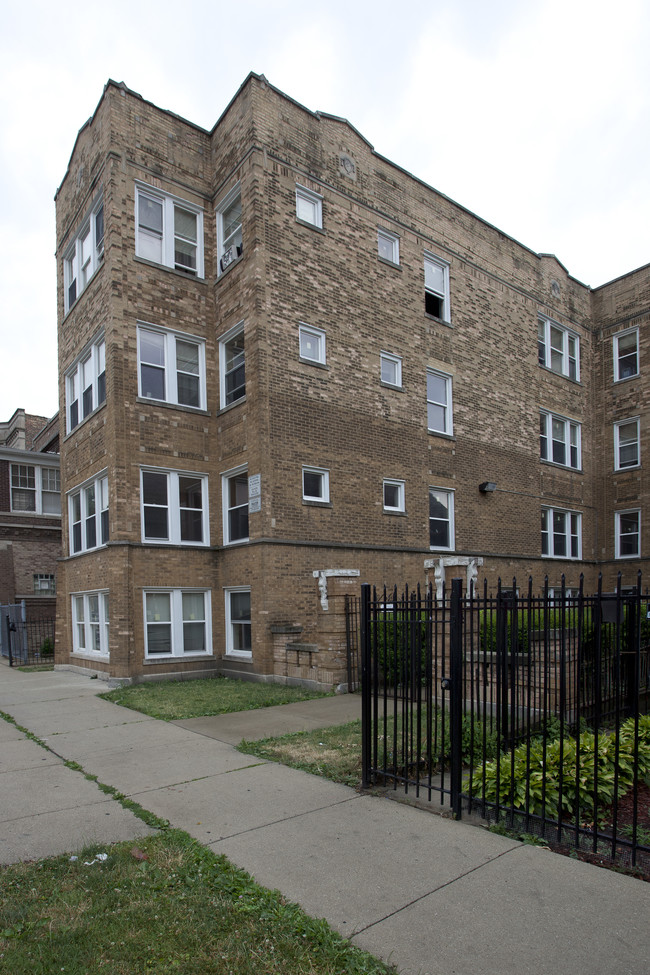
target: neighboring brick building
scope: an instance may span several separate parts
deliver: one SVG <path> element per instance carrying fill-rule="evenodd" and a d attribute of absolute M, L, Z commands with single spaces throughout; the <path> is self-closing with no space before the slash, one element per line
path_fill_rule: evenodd
<path fill-rule="evenodd" d="M 646 435 L 650 266 L 593 291 L 573 279 L 554 256 L 536 254 L 385 159 L 344 119 L 309 111 L 251 73 L 211 132 L 156 107 L 122 85 L 110 81 L 92 118 L 81 130 L 57 198 L 59 359 L 65 556 L 59 570 L 57 661 L 127 680 L 218 671 L 331 684 L 346 680 L 342 597 L 362 583 L 447 582 L 452 576 L 527 581 L 577 587 L 581 571 L 591 592 L 601 569 L 610 589 L 619 570 L 632 585 L 650 547 L 645 519 L 648 491 L 639 446 Z"/>
<path fill-rule="evenodd" d="M 58 414 L 51 419 L 24 413 L 24 409 L 17 409 L 8 422 L 0 422 L 0 605 L 24 603 L 26 619 L 54 618 L 56 610 L 56 564 L 61 552 L 61 534 Z"/>

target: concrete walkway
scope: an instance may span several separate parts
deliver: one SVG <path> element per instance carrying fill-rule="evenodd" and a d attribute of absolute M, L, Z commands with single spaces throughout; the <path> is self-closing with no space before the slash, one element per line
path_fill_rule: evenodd
<path fill-rule="evenodd" d="M 104 684 L 66 671 L 26 674 L 0 666 L 0 710 L 47 744 L 46 752 L 9 722 L 0 721 L 0 864 L 72 851 L 89 842 L 136 838 L 150 830 L 63 761 L 70 760 L 246 870 L 263 886 L 276 888 L 315 917 L 322 917 L 354 943 L 393 963 L 403 975 L 550 975 L 637 975 L 648 970 L 650 949 L 650 885 L 544 850 L 523 845 L 462 822 L 457 823 L 389 799 L 361 795 L 344 786 L 239 753 L 232 744 L 242 739 L 338 723 L 360 714 L 358 698 L 335 698 L 207 719 L 165 723 L 99 700 Z"/>

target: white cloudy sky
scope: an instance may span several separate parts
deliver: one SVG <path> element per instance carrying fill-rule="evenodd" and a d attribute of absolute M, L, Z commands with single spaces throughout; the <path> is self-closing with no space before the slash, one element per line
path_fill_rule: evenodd
<path fill-rule="evenodd" d="M 594 287 L 650 261 L 650 5 L 644 0 L 479 0 L 363 0 L 314 4 L 289 0 L 157 0 L 68 1 L 24 0 L 3 12 L 0 53 L 0 420 L 7 420 L 16 407 L 49 416 L 57 410 L 54 194 L 64 175 L 77 132 L 96 107 L 108 78 L 123 82 L 149 100 L 210 129 L 251 69 L 309 108 L 344 116 L 383 154 L 536 251 L 553 252 L 576 278 Z"/>

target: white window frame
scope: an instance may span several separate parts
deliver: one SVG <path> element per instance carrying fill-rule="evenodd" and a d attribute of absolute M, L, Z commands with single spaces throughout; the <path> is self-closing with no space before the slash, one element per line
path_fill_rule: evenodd
<path fill-rule="evenodd" d="M 301 478 L 302 486 L 302 501 L 315 504 L 330 504 L 330 485 L 329 470 L 317 467 L 309 466 L 303 466 Z M 321 487 L 321 494 L 319 495 L 308 493 L 305 486 L 305 474 L 316 475 L 319 479 Z"/>
<path fill-rule="evenodd" d="M 223 527 L 223 542 L 224 546 L 243 544 L 249 541 L 250 525 L 248 521 L 248 533 L 244 536 L 237 538 L 231 538 L 230 513 L 239 510 L 247 509 L 247 517 L 249 517 L 248 476 L 248 469 L 246 464 L 222 473 L 222 505 Z M 230 484 L 235 478 L 242 483 L 246 480 L 247 498 L 245 503 L 230 505 Z"/>
<path fill-rule="evenodd" d="M 378 246 L 378 255 L 380 259 L 386 261 L 391 264 L 399 265 L 399 236 L 379 226 L 377 230 Z"/>
<path fill-rule="evenodd" d="M 159 327 L 151 323 L 139 321 L 137 327 L 138 385 L 138 396 L 144 400 L 190 409 L 206 410 L 206 363 L 205 340 L 196 336 Z M 178 368 L 177 355 L 178 342 L 196 346 L 198 351 L 198 404 L 179 402 L 179 375 L 183 375 L 183 370 Z M 161 363 L 143 362 L 142 343 L 144 333 L 158 336 L 162 339 L 163 357 L 164 361 Z M 163 374 L 164 398 L 149 396 L 143 382 L 142 366 L 148 366 L 159 371 Z"/>
<path fill-rule="evenodd" d="M 67 314 L 87 287 L 102 262 L 104 254 L 104 215 L 103 198 L 101 194 L 94 202 L 83 222 L 80 230 L 72 244 L 65 251 L 63 260 L 64 280 L 64 309 Z"/>
<path fill-rule="evenodd" d="M 430 433 L 451 436 L 453 435 L 453 401 L 452 376 L 437 369 L 431 368 L 427 368 L 426 372 L 427 382 L 427 428 Z M 429 377 L 434 377 L 443 381 L 445 390 L 445 400 L 438 400 L 429 395 Z M 443 422 L 441 426 L 431 426 L 431 412 L 430 407 L 443 410 Z"/>
<path fill-rule="evenodd" d="M 540 459 L 548 463 L 579 471 L 581 470 L 581 424 L 577 422 L 545 410 L 540 410 Z M 564 445 L 565 463 L 555 459 L 555 443 Z M 557 436 L 556 426 L 561 426 L 562 437 Z"/>
<path fill-rule="evenodd" d="M 395 388 L 402 388 L 402 358 L 387 352 L 382 351 L 380 354 L 380 379 L 382 384 L 388 386 Z M 385 378 L 385 371 L 390 370 L 395 379 L 389 379 Z"/>
<path fill-rule="evenodd" d="M 319 194 L 299 184 L 296 184 L 295 192 L 296 202 L 296 218 L 300 223 L 322 229 L 323 225 L 322 210 L 323 197 Z"/>
<path fill-rule="evenodd" d="M 225 656 L 243 659 L 252 659 L 252 619 L 249 618 L 248 622 L 244 619 L 233 620 L 232 615 L 232 595 L 243 593 L 248 593 L 250 598 L 251 591 L 250 587 L 242 586 L 228 587 L 224 589 L 225 597 L 225 621 L 226 639 Z M 235 630 L 235 626 L 244 626 L 246 625 L 250 626 L 249 635 L 249 641 L 251 644 L 251 649 L 236 649 Z M 250 615 L 252 618 L 252 605 L 249 604 Z"/>
<path fill-rule="evenodd" d="M 446 323 L 450 324 L 450 263 L 430 252 L 424 252 L 425 307 L 425 313 Z M 433 300 L 439 301 L 441 314 L 435 315 L 427 306 L 431 300 L 427 296 L 432 296 Z M 433 274 L 442 274 L 442 287 L 434 285 Z"/>
<path fill-rule="evenodd" d="M 149 660 L 170 660 L 176 658 L 184 658 L 203 657 L 212 655 L 212 635 L 211 590 L 200 588 L 174 588 L 153 587 L 143 589 L 144 656 Z M 149 626 L 158 623 L 169 626 L 171 650 L 162 653 L 150 652 L 149 645 Z M 166 595 L 169 601 L 169 620 L 149 620 L 147 616 L 147 596 Z M 191 649 L 186 652 L 184 648 L 185 635 L 184 624 L 202 623 L 204 628 L 204 650 Z M 194 596 L 203 595 L 203 619 L 193 618 L 184 619 L 183 595 Z"/>
<path fill-rule="evenodd" d="M 542 557 L 547 558 L 573 561 L 582 559 L 582 513 L 572 510 L 544 506 L 541 511 L 542 519 Z M 563 515 L 565 522 L 563 532 L 556 532 L 554 523 L 555 515 Z M 569 554 L 562 554 L 556 551 L 556 535 L 560 535 L 564 540 L 565 551 Z M 544 551 L 544 540 L 546 536 L 546 551 Z M 575 538 L 575 553 L 573 544 Z"/>
<path fill-rule="evenodd" d="M 428 491 L 429 505 L 429 547 L 431 551 L 453 551 L 455 547 L 455 516 L 454 493 L 452 489 L 441 487 L 430 486 Z M 431 521 L 439 521 L 448 524 L 448 545 L 435 545 L 431 543 Z M 447 499 L 447 507 L 448 517 L 447 519 L 432 517 L 431 512 L 431 503 L 432 495 L 446 495 Z"/>
<path fill-rule="evenodd" d="M 72 643 L 73 653 L 106 659 L 109 657 L 109 590 L 96 590 L 91 591 L 71 593 L 72 609 Z M 93 599 L 97 599 L 97 619 L 92 619 L 91 608 Z M 79 615 L 79 604 L 77 600 L 81 601 L 83 616 Z M 95 649 L 95 640 L 100 645 Z"/>
<path fill-rule="evenodd" d="M 299 357 L 302 362 L 313 364 L 326 365 L 326 333 L 321 329 L 303 323 L 299 323 Z M 315 355 L 306 354 L 303 350 L 303 338 L 308 339 L 315 340 Z"/>
<path fill-rule="evenodd" d="M 245 372 L 245 345 L 244 322 L 242 321 L 225 333 L 219 340 L 220 399 L 220 408 L 224 409 L 244 399 L 246 395 Z M 244 371 L 243 384 L 235 388 L 236 395 L 229 397 L 228 382 L 230 376 L 234 376 L 242 367 Z M 228 348 L 234 340 L 241 337 L 240 353 L 233 358 L 229 365 L 229 352 Z"/>
<path fill-rule="evenodd" d="M 633 559 L 640 558 L 641 552 L 641 509 L 628 509 L 615 512 L 615 557 L 617 560 L 622 559 Z M 621 549 L 621 541 L 622 537 L 621 528 L 621 517 L 630 515 L 636 515 L 637 528 L 636 532 L 629 532 L 625 534 L 629 537 L 636 535 L 637 542 L 636 552 L 630 553 L 622 554 Z"/>
<path fill-rule="evenodd" d="M 16 514 L 27 515 L 44 515 L 48 517 L 61 517 L 60 486 L 60 471 L 58 467 L 10 462 L 9 470 L 10 510 Z M 34 508 L 27 508 L 16 506 L 14 499 L 14 492 L 30 492 L 34 500 Z M 58 495 L 59 499 L 58 511 L 44 511 L 44 499 L 48 497 L 53 498 Z M 53 477 L 55 486 L 50 483 Z"/>
<path fill-rule="evenodd" d="M 639 376 L 639 329 L 636 327 L 617 332 L 613 337 L 613 357 L 614 381 L 619 382 Z M 627 353 L 621 357 L 619 345 L 621 339 L 628 338 L 633 334 L 635 337 L 635 368 L 633 372 L 632 371 L 622 374 L 621 364 L 622 360 L 630 357 L 632 353 Z"/>
<path fill-rule="evenodd" d="M 389 513 L 405 513 L 405 482 L 401 480 L 387 478 L 383 480 L 383 511 Z M 397 504 L 388 504 L 386 498 L 386 488 L 397 488 Z"/>
<path fill-rule="evenodd" d="M 75 360 L 73 364 L 65 373 L 66 411 L 66 427 L 68 435 L 73 431 L 106 402 L 106 348 L 104 334 L 100 333 Z"/>
<path fill-rule="evenodd" d="M 242 227 L 241 183 L 237 183 L 220 202 L 216 208 L 218 272 L 218 277 L 243 254 Z M 232 226 L 228 234 L 224 225 L 224 216 L 233 206 L 239 199 L 239 223 Z"/>
<path fill-rule="evenodd" d="M 184 547 L 205 547 L 210 544 L 209 525 L 208 475 L 197 472 L 146 466 L 140 469 L 140 492 L 141 534 L 142 542 L 151 545 L 176 545 Z M 146 474 L 151 474 L 166 478 L 166 504 L 159 505 L 149 501 L 145 502 L 145 490 L 144 483 Z M 145 509 L 158 508 L 167 512 L 167 533 L 165 537 L 150 536 L 146 534 L 146 527 Z M 182 507 L 180 492 L 182 477 L 201 482 L 201 508 Z M 182 511 L 200 512 L 201 540 L 183 539 Z"/>
<path fill-rule="evenodd" d="M 538 361 L 540 365 L 558 375 L 564 376 L 578 382 L 580 381 L 580 338 L 574 331 L 544 315 L 538 315 Z M 553 338 L 552 331 L 561 333 L 560 346 L 552 345 Z"/>
<path fill-rule="evenodd" d="M 107 472 L 105 471 L 83 482 L 67 492 L 67 500 L 69 539 L 69 555 L 74 556 L 106 546 L 109 539 L 109 501 Z M 90 510 L 89 494 L 92 490 L 94 510 Z M 89 533 L 94 534 L 95 544 L 88 544 Z M 78 512 L 74 511 L 78 497 Z M 75 526 L 79 526 L 78 533 L 75 532 Z"/>
<path fill-rule="evenodd" d="M 615 467 L 615 471 L 623 471 L 639 467 L 641 463 L 640 438 L 640 417 L 633 417 L 631 418 L 619 421 L 614 424 L 614 445 Z M 636 444 L 636 458 L 632 463 L 622 462 L 621 457 L 621 450 L 632 445 Z M 635 435 L 633 439 L 621 440 L 621 428 L 633 425 L 635 428 Z"/>
<path fill-rule="evenodd" d="M 201 207 L 145 184 L 135 183 L 135 249 L 136 257 L 180 272 L 188 276 L 199 278 L 204 278 L 203 210 Z M 151 232 L 139 224 L 140 201 L 144 198 L 161 205 L 162 223 L 160 232 Z M 176 231 L 175 208 L 196 215 L 196 242 Z M 196 269 L 176 260 L 175 244 L 177 237 L 180 241 L 196 248 Z M 146 240 L 160 240 L 160 259 L 152 258 L 146 251 Z"/>

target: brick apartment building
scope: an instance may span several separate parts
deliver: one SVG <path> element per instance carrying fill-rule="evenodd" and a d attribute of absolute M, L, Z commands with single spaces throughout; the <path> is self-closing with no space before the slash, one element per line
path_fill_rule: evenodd
<path fill-rule="evenodd" d="M 434 582 L 526 579 L 577 588 L 581 572 L 591 592 L 601 570 L 608 588 L 621 570 L 624 584 L 633 585 L 650 549 L 647 520 L 648 484 L 641 461 L 650 389 L 650 265 L 594 290 L 575 280 L 554 256 L 535 253 L 381 156 L 346 120 L 306 109 L 251 73 L 210 132 L 158 107 L 110 80 L 93 116 L 81 130 L 56 198 L 60 395 L 64 557 L 58 575 L 57 662 L 125 680 L 221 672 L 332 685 L 345 680 L 344 594 L 358 592 L 359 583 Z"/>
<path fill-rule="evenodd" d="M 61 495 L 60 491 L 58 414 L 50 418 L 29 414 L 18 408 L 7 422 L 0 422 L 0 606 L 24 605 L 24 618 L 31 620 L 47 618 L 53 619 L 56 611 L 56 565 L 61 553 Z M 0 646 L 4 647 L 4 614 L 0 612 Z"/>

